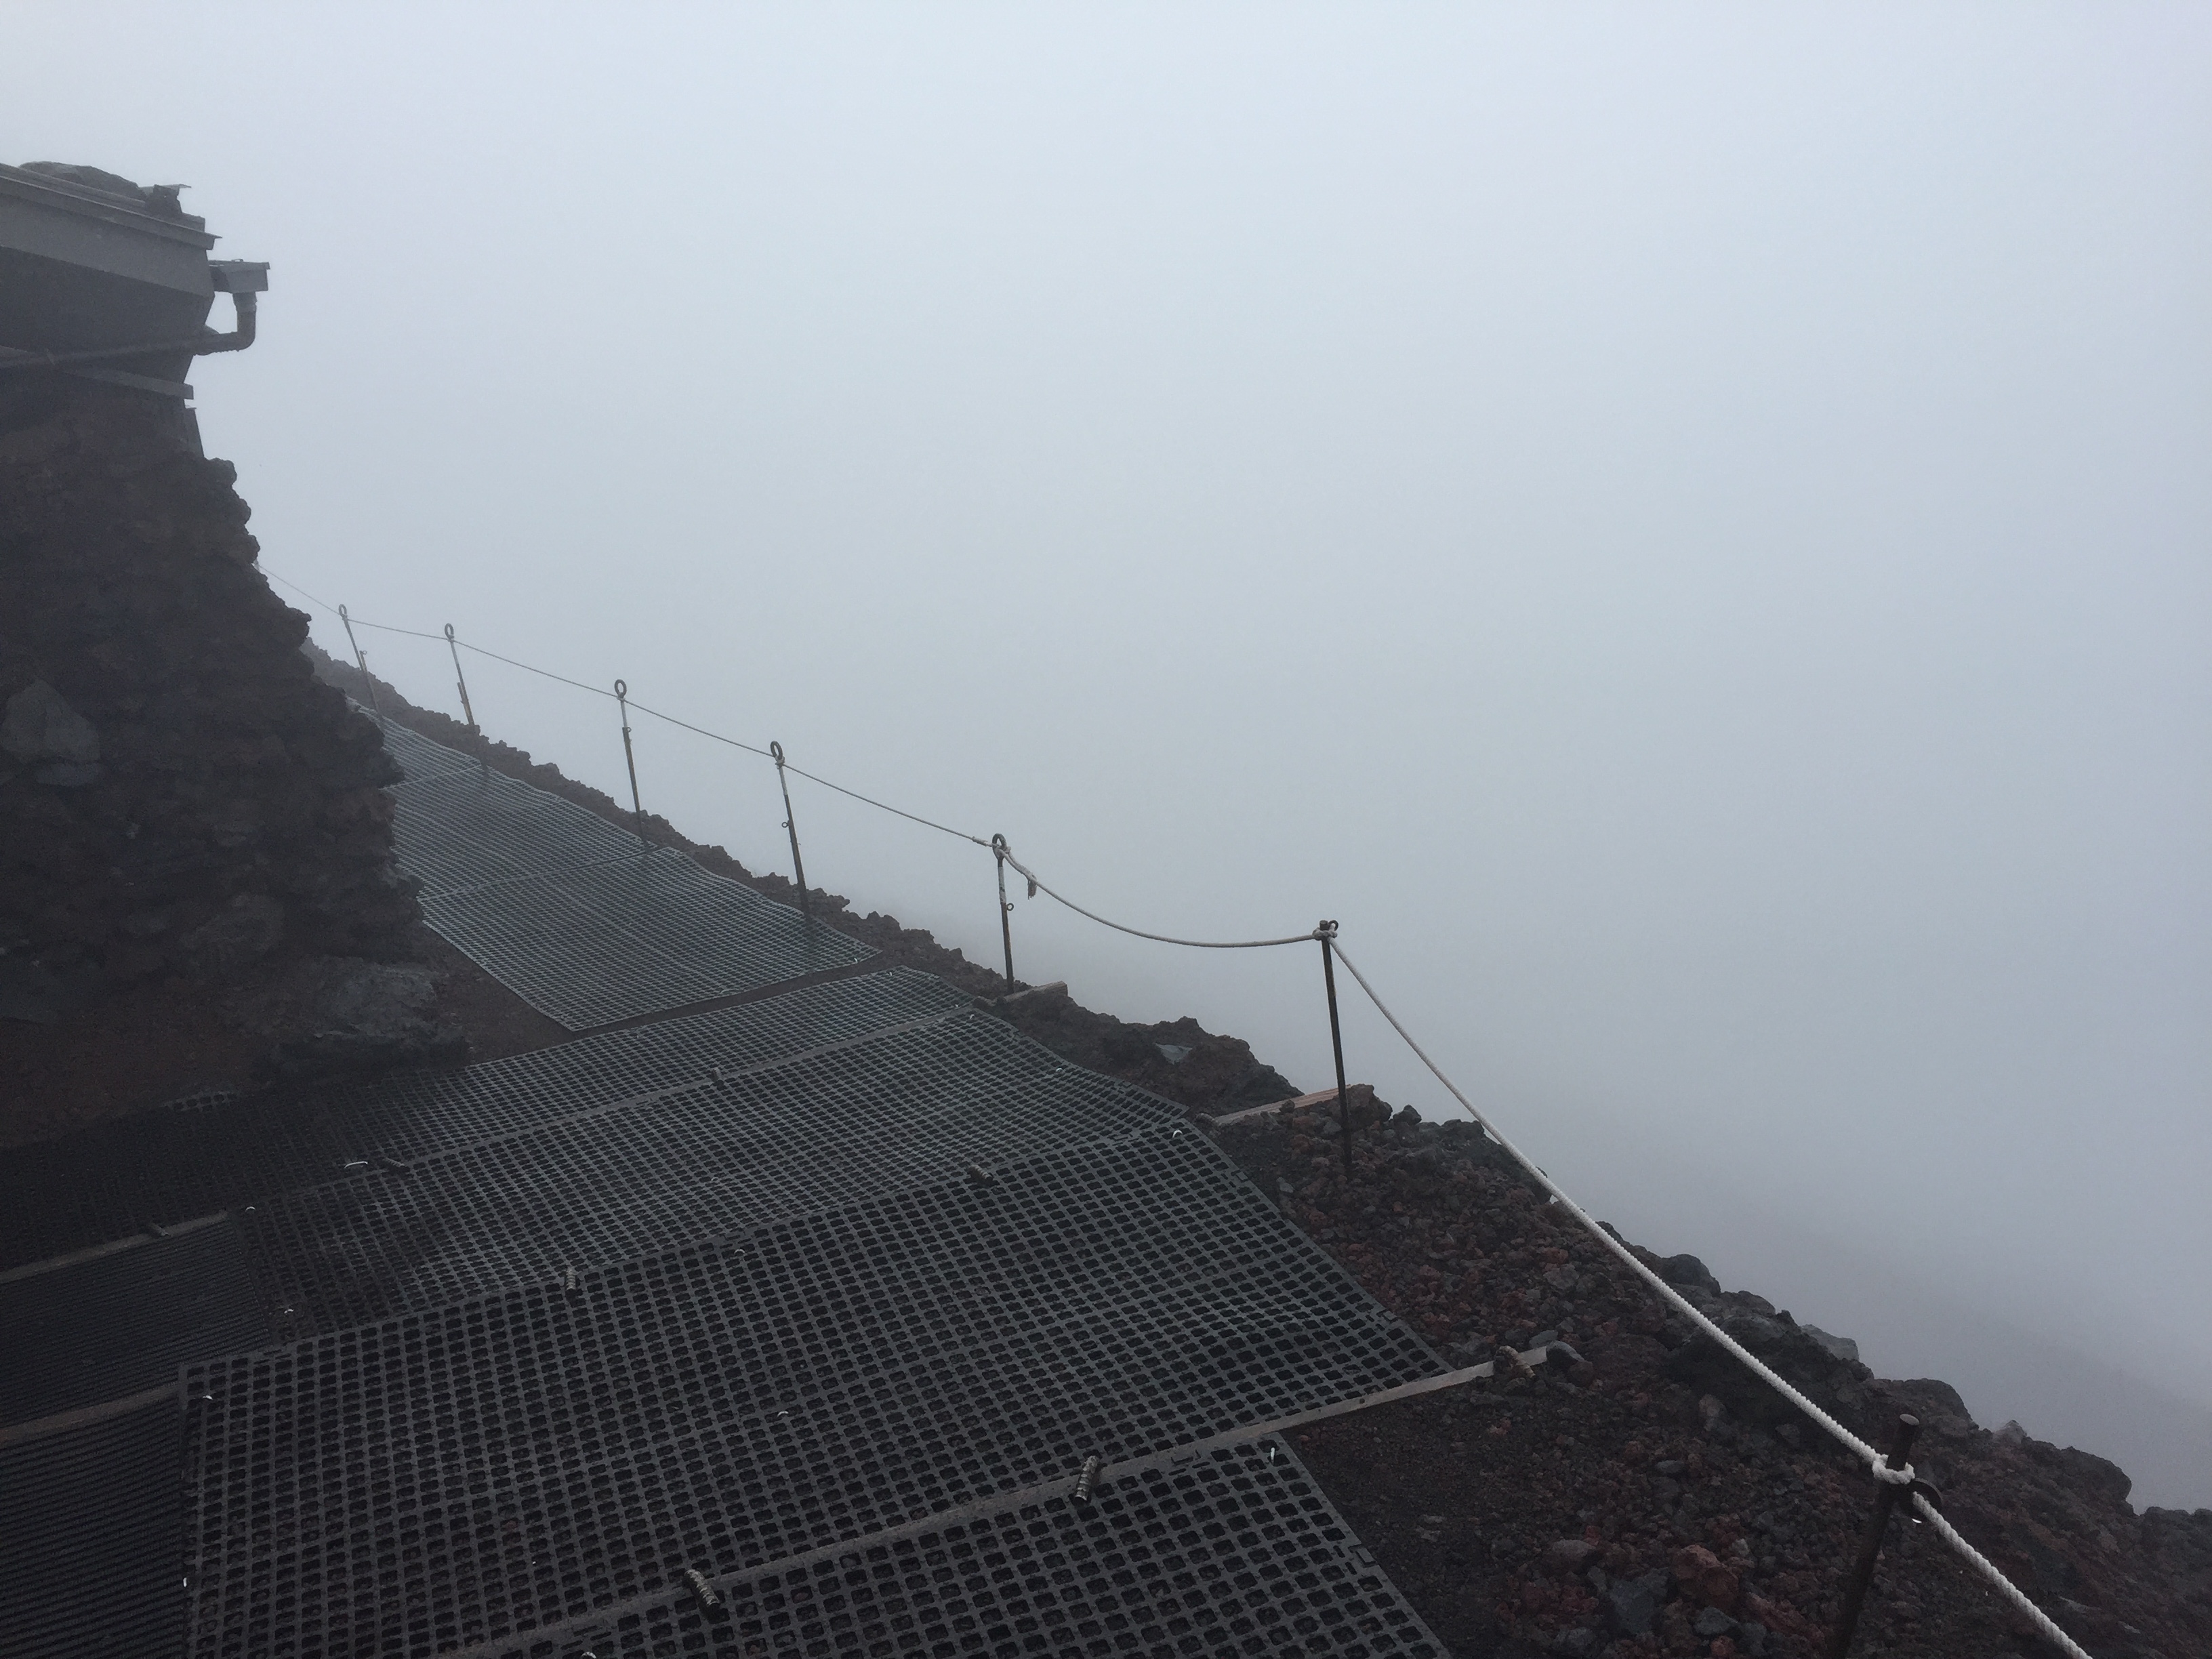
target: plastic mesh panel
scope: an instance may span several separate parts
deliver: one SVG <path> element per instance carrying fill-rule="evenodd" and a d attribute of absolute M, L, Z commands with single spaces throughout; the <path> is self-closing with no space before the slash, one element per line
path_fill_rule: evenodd
<path fill-rule="evenodd" d="M 342 1137 L 322 1116 L 295 1098 L 263 1096 L 198 1107 L 163 1108 L 102 1123 L 55 1141 L 11 1149 L 0 1155 L 0 1263 L 13 1267 L 141 1232 L 149 1222 L 177 1224 L 223 1209 L 242 1196 L 329 1177 L 350 1155 Z"/>
<path fill-rule="evenodd" d="M 171 1395 L 127 1413 L 0 1448 L 0 1655 L 10 1659 L 173 1659 L 184 1648 L 185 1602 L 179 1583 L 184 1510 L 178 1466 L 182 1443 L 176 1400 Z"/>
<path fill-rule="evenodd" d="M 1115 1470 L 1081 1504 L 1063 1488 L 934 1529 L 878 1537 L 714 1582 L 721 1606 L 707 1610 L 689 1593 L 652 1598 L 470 1650 L 466 1659 L 621 1659 L 629 1656 L 701 1656 L 702 1659 L 891 1659 L 892 1656 L 1186 1659 L 1200 1655 L 1357 1659 L 1448 1659 L 1448 1652 L 1390 1583 L 1285 1443 L 1275 1440 Z"/>
<path fill-rule="evenodd" d="M 823 924 L 727 879 L 710 875 L 674 851 L 659 849 L 614 863 L 422 899 L 425 919 L 442 935 L 538 1009 L 572 1030 L 584 1030 L 858 963 L 872 951 Z"/>
<path fill-rule="evenodd" d="M 463 774 L 480 774 L 484 769 L 479 760 L 422 736 L 393 721 L 378 721 L 386 749 L 399 764 L 405 781 L 412 782 L 424 778 Z M 356 702 L 350 706 L 366 716 L 370 714 L 365 705 Z"/>
<path fill-rule="evenodd" d="M 237 1226 L 226 1219 L 173 1236 L 0 1282 L 0 1424 L 19 1423 L 121 1397 L 173 1381 L 183 1363 L 267 1343 L 276 1334 L 266 1322 Z"/>
<path fill-rule="evenodd" d="M 473 758 L 386 723 L 386 744 L 400 762 L 407 780 L 395 787 L 394 848 L 401 868 L 422 881 L 424 917 L 435 930 L 535 1007 L 572 1030 L 584 1030 L 855 963 L 872 952 L 825 925 L 704 870 L 671 848 L 644 850 L 635 837 L 562 799 L 481 767 Z"/>
<path fill-rule="evenodd" d="M 757 1001 L 591 1037 L 457 1070 L 401 1073 L 374 1083 L 346 1085 L 311 1096 L 262 1097 L 137 1115 L 0 1156 L 0 1267 L 17 1266 L 133 1234 L 152 1221 L 170 1225 L 268 1194 L 331 1180 L 349 1159 L 392 1156 L 404 1158 L 512 1131 L 710 1073 L 714 1066 L 744 1066 L 970 1003 L 935 977 L 902 969 L 808 987 Z"/>
<path fill-rule="evenodd" d="M 393 848 L 401 869 L 422 881 L 424 892 L 434 894 L 644 854 L 641 839 L 573 804 L 497 773 L 472 770 L 404 783 L 394 789 Z"/>
<path fill-rule="evenodd" d="M 935 1185 L 978 1164 L 994 1167 L 1060 1146 L 1175 1126 L 1181 1109 L 1130 1085 L 1071 1066 L 995 1019 L 969 1013 L 719 1083 L 710 1083 L 416 1163 L 404 1172 L 380 1171 L 265 1200 L 245 1218 L 270 1295 L 295 1310 L 290 1334 L 331 1329 L 559 1279 L 566 1268 L 602 1265 L 893 1190 Z"/>
<path fill-rule="evenodd" d="M 711 1074 L 715 1067 L 745 1068 L 913 1020 L 970 1008 L 974 1000 L 932 975 L 901 968 L 807 987 L 749 1003 L 584 1038 L 456 1071 L 421 1073 L 343 1090 L 332 1104 L 363 1155 L 388 1154 L 404 1158 L 538 1125 L 588 1109 Z"/>
<path fill-rule="evenodd" d="M 193 1654 L 423 1653 L 564 1617 L 676 1582 L 682 1568 L 733 1571 L 1065 1475 L 1093 1451 L 1114 1462 L 1440 1371 L 1442 1362 L 1282 1219 L 1223 1157 L 1195 1134 L 1156 1132 L 1134 1142 L 1050 1153 L 998 1179 L 888 1197 L 589 1274 L 574 1292 L 548 1287 L 194 1368 L 187 1386 L 212 1395 L 193 1468 Z"/>

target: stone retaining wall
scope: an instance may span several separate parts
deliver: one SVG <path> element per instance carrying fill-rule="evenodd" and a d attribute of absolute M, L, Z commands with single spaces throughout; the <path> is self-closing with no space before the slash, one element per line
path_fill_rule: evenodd
<path fill-rule="evenodd" d="M 307 620 L 276 599 L 254 562 L 258 550 L 229 463 L 202 458 L 173 404 L 135 392 L 54 380 L 37 388 L 11 387 L 0 413 L 0 1017 L 49 1020 L 112 989 L 157 976 L 232 980 L 282 952 L 387 958 L 402 954 L 418 909 L 392 866 L 389 799 L 379 787 L 397 775 L 373 726 L 316 678 L 301 651 Z"/>

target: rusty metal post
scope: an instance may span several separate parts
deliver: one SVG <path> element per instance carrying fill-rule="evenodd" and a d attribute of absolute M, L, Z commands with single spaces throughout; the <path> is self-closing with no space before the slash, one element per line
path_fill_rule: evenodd
<path fill-rule="evenodd" d="M 636 828 L 641 842 L 650 845 L 646 833 L 635 772 L 631 729 L 627 718 L 627 688 L 624 680 L 618 678 L 614 683 L 614 691 L 617 700 L 625 757 L 633 793 L 633 801 Z"/>
<path fill-rule="evenodd" d="M 1842 1606 L 1826 1650 L 1826 1659 L 1846 1659 L 1894 1506 L 1905 1487 L 1887 1481 L 1877 1481 L 1874 1510 L 1861 1544 L 1860 1553 L 1844 1590 Z M 1917 1418 L 1909 1413 L 1899 1413 L 1886 1465 L 1891 1471 L 1903 1468 L 1921 1425 Z"/>
<path fill-rule="evenodd" d="M 1353 1160 L 1347 1089 L 1342 1048 L 1340 1017 L 1333 969 L 1333 945 L 1339 927 L 1334 920 L 1318 922 L 1314 936 L 1322 945 L 1324 969 L 1324 977 L 1337 1084 L 1337 1098 L 1345 1173 L 1348 1183 L 1353 1176 Z"/>
<path fill-rule="evenodd" d="M 996 862 L 1000 915 L 1005 957 L 1005 975 L 1009 994 L 1015 988 L 1011 940 L 1010 918 L 1012 905 L 1006 894 L 1005 871 L 1010 848 L 1003 834 L 994 834 L 991 843 Z"/>
<path fill-rule="evenodd" d="M 343 602 L 338 607 L 338 613 L 356 659 L 357 665 L 363 678 L 368 701 L 380 727 L 383 723 L 380 705 L 374 691 L 374 682 L 367 665 L 365 655 L 359 646 L 351 624 L 348 607 Z"/>
<path fill-rule="evenodd" d="M 453 625 L 449 623 L 444 625 L 444 635 L 448 642 L 457 677 L 457 689 L 463 706 L 465 723 L 472 736 L 478 733 L 478 728 L 474 718 L 465 676 L 458 653 L 458 646 Z"/>
<path fill-rule="evenodd" d="M 799 907 L 803 915 L 811 916 L 811 906 L 795 826 L 795 815 L 791 805 L 786 774 L 786 757 L 779 741 L 771 740 L 770 751 L 776 767 L 787 816 L 782 826 L 787 830 L 793 860 Z"/>

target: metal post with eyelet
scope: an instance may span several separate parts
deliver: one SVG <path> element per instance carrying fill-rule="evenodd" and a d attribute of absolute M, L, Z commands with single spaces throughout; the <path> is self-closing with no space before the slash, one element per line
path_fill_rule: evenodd
<path fill-rule="evenodd" d="M 1880 1479 L 1877 1483 L 1873 1511 L 1847 1586 L 1826 1651 L 1826 1659 L 1846 1659 L 1891 1517 L 1900 1495 L 1912 1488 L 1905 1484 Z M 1901 1474 L 1908 1469 L 1907 1456 L 1921 1426 L 1917 1418 L 1909 1413 L 1898 1414 L 1892 1445 L 1884 1461 L 1886 1469 Z"/>
<path fill-rule="evenodd" d="M 795 824 L 795 815 L 792 807 L 786 774 L 786 757 L 779 741 L 771 740 L 770 752 L 776 768 L 787 816 L 782 826 L 788 833 L 793 860 L 799 908 L 803 915 L 811 916 L 811 907 Z"/>
<path fill-rule="evenodd" d="M 1332 1044 L 1337 1082 L 1337 1102 L 1345 1175 L 1348 1182 L 1354 1173 L 1347 1088 L 1342 1048 L 1340 1016 L 1333 970 L 1334 945 L 1338 931 L 1338 923 L 1331 919 L 1318 922 L 1313 936 L 1322 945 L 1326 995 L 1331 1030 Z"/>
<path fill-rule="evenodd" d="M 465 678 L 459 656 L 455 629 L 451 623 L 444 624 L 444 635 L 449 646 L 457 677 L 457 689 L 463 707 L 465 724 L 471 735 L 478 734 L 478 728 L 474 718 Z"/>
<path fill-rule="evenodd" d="M 635 771 L 631 728 L 627 718 L 627 687 L 624 680 L 618 678 L 614 683 L 614 693 L 617 699 L 622 736 L 629 779 L 633 793 L 633 804 L 637 833 L 641 842 L 647 842 Z"/>
<path fill-rule="evenodd" d="M 1012 904 L 1006 896 L 1005 871 L 1011 848 L 1003 834 L 994 834 L 991 844 L 996 863 L 1000 915 L 1005 957 L 1005 974 L 1008 993 L 1016 988 L 1012 955 L 1010 918 Z"/>
<path fill-rule="evenodd" d="M 342 603 L 337 609 L 356 659 L 356 663 L 362 675 L 372 710 L 380 726 L 383 722 L 373 679 L 367 666 L 365 653 L 359 646 L 351 623 L 348 606 Z"/>

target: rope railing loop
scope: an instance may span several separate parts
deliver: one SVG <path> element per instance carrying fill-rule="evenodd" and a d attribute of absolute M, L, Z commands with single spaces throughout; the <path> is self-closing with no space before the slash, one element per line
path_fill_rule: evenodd
<path fill-rule="evenodd" d="M 1119 923 L 1085 908 L 1051 887 L 1008 850 L 1006 861 L 1028 881 L 1035 890 L 1041 891 L 1080 915 L 1114 930 L 1146 939 L 1186 947 L 1221 950 L 1263 948 L 1310 942 L 1317 936 L 1310 931 L 1278 938 L 1235 941 L 1203 941 L 1155 933 Z"/>

